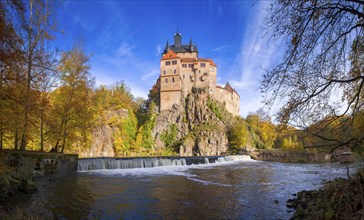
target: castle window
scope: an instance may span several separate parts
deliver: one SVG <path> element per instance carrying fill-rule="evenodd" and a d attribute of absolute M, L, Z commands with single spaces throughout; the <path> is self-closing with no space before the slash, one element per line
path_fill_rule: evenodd
<path fill-rule="evenodd" d="M 168 83 L 168 78 L 166 78 L 165 81 L 165 83 Z"/>
<path fill-rule="evenodd" d="M 188 64 L 189 69 L 190 68 L 193 68 L 195 66 L 192 64 Z"/>
<path fill-rule="evenodd" d="M 182 64 L 183 69 L 184 68 L 187 68 L 187 64 Z"/>
<path fill-rule="evenodd" d="M 174 59 L 172 62 L 172 65 L 176 65 L 177 63 L 176 59 L 175 61 Z"/>
<path fill-rule="evenodd" d="M 164 74 L 165 76 L 166 72 L 164 69 Z"/>
<path fill-rule="evenodd" d="M 174 71 L 174 74 L 176 74 L 176 68 Z"/>
<path fill-rule="evenodd" d="M 172 79 L 172 83 L 176 82 L 175 81 L 173 76 Z"/>
<path fill-rule="evenodd" d="M 206 67 L 206 64 L 204 63 L 200 63 L 200 67 Z"/>
<path fill-rule="evenodd" d="M 169 66 L 170 65 L 170 61 L 166 61 L 166 66 Z"/>
<path fill-rule="evenodd" d="M 183 79 L 185 79 L 185 75 L 183 75 Z"/>

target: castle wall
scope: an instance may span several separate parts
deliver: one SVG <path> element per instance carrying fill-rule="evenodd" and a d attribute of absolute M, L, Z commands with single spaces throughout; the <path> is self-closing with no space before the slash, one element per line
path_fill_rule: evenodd
<path fill-rule="evenodd" d="M 176 90 L 178 91 L 165 91 L 160 93 L 160 110 L 167 110 L 172 108 L 173 104 L 180 104 L 181 94 L 180 90 Z"/>
<path fill-rule="evenodd" d="M 165 60 L 161 60 L 160 65 L 160 101 L 160 110 L 170 109 L 173 105 L 174 104 L 180 104 L 181 90 L 181 81 L 179 72 L 180 70 L 180 59 L 169 59 Z M 168 66 L 167 64 L 168 61 Z"/>
<path fill-rule="evenodd" d="M 240 99 L 239 95 L 235 92 L 230 92 L 225 89 L 220 87 L 216 87 L 214 92 L 212 95 L 212 96 L 215 100 L 225 104 L 225 106 L 228 112 L 232 113 L 234 116 L 239 115 L 240 107 Z"/>

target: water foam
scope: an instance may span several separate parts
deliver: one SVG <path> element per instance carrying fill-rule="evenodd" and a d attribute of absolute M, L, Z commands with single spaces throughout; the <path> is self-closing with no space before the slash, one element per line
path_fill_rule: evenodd
<path fill-rule="evenodd" d="M 251 162 L 255 161 L 250 158 L 250 156 L 243 155 L 225 156 L 224 155 L 223 159 L 218 159 L 212 163 L 209 157 L 199 161 L 204 161 L 205 163 L 187 165 L 187 162 L 185 158 L 180 158 L 176 162 L 177 158 L 167 160 L 168 159 L 163 158 L 163 163 L 160 163 L 158 158 L 147 158 L 153 160 L 153 163 L 143 163 L 146 164 L 156 165 L 157 166 L 145 167 L 138 167 L 134 168 L 136 165 L 141 166 L 140 158 L 137 159 L 127 160 L 125 166 L 121 166 L 113 164 L 113 162 L 111 166 L 106 165 L 111 161 L 106 162 L 102 161 L 103 158 L 80 160 L 79 162 L 84 163 L 79 165 L 79 172 L 84 172 L 98 175 L 113 176 L 138 176 L 149 175 L 153 176 L 158 175 L 162 175 L 185 176 L 191 178 L 195 175 L 186 172 L 187 170 L 192 169 L 209 169 L 216 166 L 224 166 L 242 162 Z M 116 160 L 116 164 L 124 161 L 122 159 L 118 159 L 106 158 L 109 160 Z M 85 169 L 88 168 L 93 168 L 95 167 L 101 169 Z M 136 163 L 132 166 L 132 160 Z M 95 166 L 96 162 L 100 163 Z M 129 168 L 123 168 L 125 167 L 131 167 Z"/>

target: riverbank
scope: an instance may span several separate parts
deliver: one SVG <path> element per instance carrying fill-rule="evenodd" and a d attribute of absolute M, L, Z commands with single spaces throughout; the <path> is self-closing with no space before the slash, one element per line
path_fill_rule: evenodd
<path fill-rule="evenodd" d="M 35 182 L 36 179 L 43 177 L 49 174 L 76 172 L 77 168 L 78 155 L 69 155 L 57 153 L 49 153 L 33 151 L 0 150 L 0 202 L 5 200 L 10 195 L 20 192 L 27 194 L 33 193 L 37 191 L 37 186 Z"/>
<path fill-rule="evenodd" d="M 255 150 L 248 151 L 247 154 L 251 156 L 252 159 L 263 161 L 275 162 L 279 162 L 302 163 L 317 163 L 330 162 L 334 162 L 338 161 L 338 157 L 334 155 L 326 153 L 314 153 L 303 151 L 293 151 L 273 150 L 253 149 Z"/>
<path fill-rule="evenodd" d="M 302 191 L 298 193 L 296 198 L 287 200 L 287 207 L 297 209 L 292 218 L 293 219 L 364 219 L 364 182 L 363 178 L 364 174 L 364 170 L 362 170 L 353 176 L 347 179 L 341 178 L 326 182 L 324 186 L 318 190 L 306 191 Z"/>

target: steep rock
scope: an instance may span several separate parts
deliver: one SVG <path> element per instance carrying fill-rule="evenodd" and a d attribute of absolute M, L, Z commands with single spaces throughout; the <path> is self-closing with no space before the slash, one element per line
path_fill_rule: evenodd
<path fill-rule="evenodd" d="M 114 144 L 114 134 L 118 128 L 109 123 L 110 121 L 115 120 L 119 120 L 124 119 L 128 117 L 128 109 L 120 109 L 118 110 L 112 110 L 105 112 L 104 116 L 99 119 L 99 125 L 95 127 L 92 133 L 93 139 L 92 143 L 89 150 L 80 153 L 80 157 L 88 158 L 91 157 L 115 157 Z"/>
<path fill-rule="evenodd" d="M 163 134 L 167 133 L 171 126 L 175 126 L 177 130 L 176 139 L 173 145 L 174 150 L 178 151 L 180 156 L 204 156 L 225 154 L 228 150 L 228 141 L 227 134 L 228 120 L 220 119 L 216 114 L 209 106 L 210 98 L 209 100 L 208 89 L 206 88 L 196 88 L 194 87 L 189 95 L 182 101 L 183 105 L 174 105 L 171 109 L 162 111 L 157 117 L 155 126 L 152 132 L 155 139 L 156 148 L 159 149 L 172 146 L 165 146 L 165 142 L 163 140 Z M 228 117 L 232 117 L 230 114 Z"/>

